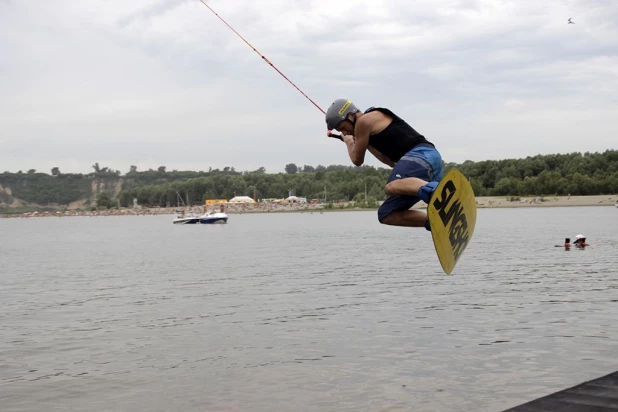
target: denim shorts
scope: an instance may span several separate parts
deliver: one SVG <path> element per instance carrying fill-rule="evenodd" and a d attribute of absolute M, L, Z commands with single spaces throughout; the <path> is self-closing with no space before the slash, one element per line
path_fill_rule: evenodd
<path fill-rule="evenodd" d="M 439 152 L 431 145 L 422 144 L 415 147 L 404 155 L 396 164 L 392 171 L 387 183 L 399 179 L 414 177 L 427 181 L 440 181 L 443 176 L 442 158 Z M 419 196 L 399 195 L 389 195 L 378 210 L 378 218 L 380 222 L 387 216 L 393 213 L 409 209 L 415 204 L 421 200 Z"/>

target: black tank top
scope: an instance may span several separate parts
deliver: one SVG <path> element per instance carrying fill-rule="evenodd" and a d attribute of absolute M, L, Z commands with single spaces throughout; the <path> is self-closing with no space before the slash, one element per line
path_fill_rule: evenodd
<path fill-rule="evenodd" d="M 399 161 L 407 152 L 418 145 L 423 144 L 435 146 L 403 120 L 388 109 L 371 107 L 364 112 L 365 114 L 376 110 L 389 116 L 393 119 L 392 121 L 385 129 L 378 133 L 370 136 L 369 145 L 373 147 L 386 156 L 391 160 L 395 162 Z"/>

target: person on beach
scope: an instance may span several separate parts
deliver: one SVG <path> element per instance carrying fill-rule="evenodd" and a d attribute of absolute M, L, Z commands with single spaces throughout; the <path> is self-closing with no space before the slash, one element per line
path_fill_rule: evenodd
<path fill-rule="evenodd" d="M 436 187 L 443 176 L 443 168 L 441 155 L 432 143 L 389 109 L 378 107 L 372 107 L 362 112 L 349 99 L 336 99 L 325 113 L 325 118 L 329 136 L 342 140 L 346 145 L 350 159 L 355 166 L 362 166 L 367 150 L 383 163 L 393 168 L 384 190 L 388 196 L 378 210 L 378 218 L 380 223 L 388 225 L 430 228 L 428 218 L 424 212 L 409 209 L 421 199 L 428 204 Z M 332 129 L 339 131 L 341 135 L 332 133 Z"/>

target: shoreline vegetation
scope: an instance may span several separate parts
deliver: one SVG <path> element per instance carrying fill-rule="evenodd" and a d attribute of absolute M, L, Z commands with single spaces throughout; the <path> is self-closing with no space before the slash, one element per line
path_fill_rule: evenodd
<path fill-rule="evenodd" d="M 186 213 L 199 215 L 213 208 L 212 206 L 205 207 L 200 205 L 186 208 L 170 207 L 152 207 L 118 208 L 99 210 L 72 210 L 47 208 L 43 210 L 25 210 L 19 207 L 12 210 L 5 209 L 0 214 L 0 218 L 62 217 L 84 216 L 88 217 L 105 216 L 175 215 L 183 209 Z M 616 206 L 618 199 L 618 195 L 596 195 L 590 196 L 502 197 L 481 196 L 476 198 L 477 208 L 510 208 L 533 207 L 579 207 L 602 206 Z M 315 204 L 307 203 L 303 204 L 293 203 L 287 204 L 253 203 L 225 203 L 225 212 L 229 214 L 258 213 L 303 213 L 347 211 L 366 211 L 377 210 L 377 206 L 371 207 L 365 203 L 345 202 Z M 426 209 L 426 204 L 421 201 L 412 209 Z"/>
<path fill-rule="evenodd" d="M 125 173 L 95 164 L 91 173 L 62 173 L 59 167 L 53 167 L 50 175 L 34 170 L 0 173 L 0 216 L 78 216 L 172 214 L 186 205 L 194 205 L 191 213 L 202 214 L 203 204 L 225 202 L 228 213 L 299 212 L 318 210 L 375 210 L 385 198 L 384 186 L 393 169 L 366 165 L 358 166 L 331 165 L 321 166 L 286 164 L 284 173 L 269 173 L 262 167 L 252 171 L 238 171 L 233 167 L 195 171 L 168 171 L 165 165 L 140 172 L 135 164 Z M 618 194 L 618 150 L 607 150 L 603 152 L 539 155 L 518 159 L 471 161 L 444 164 L 444 173 L 456 167 L 468 180 L 475 194 L 478 208 L 590 206 L 615 205 Z M 259 202 L 255 205 L 232 203 L 239 199 Z M 425 203 L 419 203 L 415 208 L 423 208 Z"/>

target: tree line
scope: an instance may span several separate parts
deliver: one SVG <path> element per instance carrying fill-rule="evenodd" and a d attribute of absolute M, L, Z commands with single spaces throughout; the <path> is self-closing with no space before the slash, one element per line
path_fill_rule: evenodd
<path fill-rule="evenodd" d="M 535 195 L 590 195 L 613 194 L 618 193 L 618 150 L 607 150 L 602 153 L 595 152 L 543 155 L 539 155 L 522 159 L 510 159 L 506 160 L 473 162 L 467 161 L 462 164 L 448 164 L 447 167 L 457 167 L 464 175 L 468 177 L 477 196 L 491 196 L 516 195 L 520 196 Z"/>
<path fill-rule="evenodd" d="M 164 206 L 177 204 L 177 193 L 193 204 L 202 204 L 205 199 L 229 199 L 236 195 L 244 195 L 259 198 L 286 198 L 290 192 L 298 196 L 329 202 L 337 200 L 375 201 L 384 199 L 384 185 L 392 169 L 368 166 L 298 166 L 292 162 L 285 166 L 285 173 L 267 173 L 263 167 L 253 171 L 238 171 L 233 167 L 203 171 L 168 171 L 164 165 L 155 170 L 139 171 L 132 165 L 124 175 L 119 171 L 100 166 L 97 162 L 89 174 L 64 174 L 55 166 L 48 175 L 32 169 L 25 173 L 0 173 L 0 186 L 10 188 L 13 196 L 28 202 L 44 205 L 54 204 L 65 205 L 78 200 L 89 199 L 93 205 L 99 200 L 99 206 L 106 207 L 120 206 L 131 207 L 134 198 L 143 206 Z M 493 160 L 444 164 L 445 172 L 454 167 L 459 169 L 470 181 L 477 196 L 521 196 L 618 194 L 618 150 L 608 150 L 604 152 L 540 155 L 519 159 Z M 0 202 L 8 200 L 7 192 L 0 190 Z"/>

